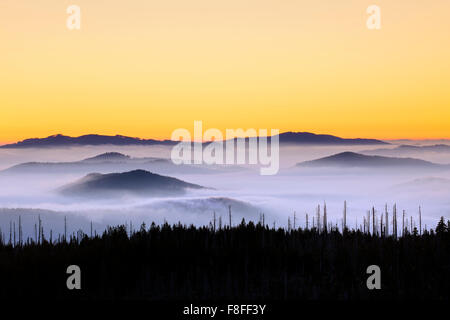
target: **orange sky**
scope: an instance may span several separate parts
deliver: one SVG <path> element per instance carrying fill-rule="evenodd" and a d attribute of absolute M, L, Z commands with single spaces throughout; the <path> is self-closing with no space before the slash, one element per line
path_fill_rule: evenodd
<path fill-rule="evenodd" d="M 336 134 L 343 137 L 398 138 L 450 138 L 450 0 L 380 0 L 376 1 L 296 0 L 163 0 L 94 1 L 88 0 L 1 0 L 0 8 L 0 142 L 9 142 L 31 137 L 42 137 L 57 133 L 79 135 L 88 133 L 119 134 L 149 138 L 168 138 L 176 127 L 192 129 L 194 120 L 203 120 L 203 128 L 262 128 Z M 71 4 L 80 5 L 82 12 L 81 31 L 69 31 L 66 27 L 66 7 Z M 382 29 L 375 31 L 366 29 L 366 8 L 371 4 L 380 5 L 382 15 Z"/>

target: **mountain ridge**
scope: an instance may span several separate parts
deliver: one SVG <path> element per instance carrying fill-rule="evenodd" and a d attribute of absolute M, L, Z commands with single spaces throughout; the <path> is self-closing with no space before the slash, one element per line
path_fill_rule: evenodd
<path fill-rule="evenodd" d="M 143 146 L 158 145 L 162 145 L 171 146 L 179 143 L 178 141 L 168 140 L 144 139 L 120 135 L 111 136 L 109 135 L 89 134 L 76 137 L 66 136 L 61 134 L 57 134 L 42 138 L 33 138 L 27 139 L 13 143 L 0 146 L 0 148 L 45 148 L 60 147 L 83 146 L 108 145 L 118 145 L 122 146 L 131 145 L 139 145 Z M 326 134 L 317 134 L 306 132 L 296 132 L 288 131 L 278 135 L 280 143 L 291 144 L 297 144 L 342 145 L 386 145 L 390 143 L 375 139 L 361 139 L 363 138 L 348 139 Z M 206 144 L 210 142 L 203 142 Z"/>
<path fill-rule="evenodd" d="M 26 148 L 41 147 L 45 148 L 71 146 L 80 146 L 111 145 L 119 145 L 123 146 L 128 145 L 173 145 L 177 143 L 176 141 L 166 140 L 144 139 L 119 135 L 110 136 L 110 135 L 89 134 L 76 137 L 66 136 L 61 134 L 57 134 L 42 138 L 33 138 L 27 139 L 14 143 L 0 146 L 0 148 Z"/>
<path fill-rule="evenodd" d="M 117 152 L 108 152 L 75 161 L 65 162 L 26 162 L 17 164 L 0 171 L 0 175 L 5 174 L 66 174 L 70 173 L 83 174 L 87 174 L 91 172 L 108 173 L 130 171 L 140 169 L 160 174 L 168 174 L 191 173 L 206 174 L 244 170 L 244 168 L 238 166 L 228 167 L 224 166 L 208 167 L 203 167 L 193 164 L 185 164 L 175 165 L 170 159 L 150 157 L 132 157 L 128 155 Z"/>
<path fill-rule="evenodd" d="M 377 156 L 368 155 L 347 151 L 320 158 L 313 160 L 301 162 L 296 164 L 297 167 L 349 167 L 370 167 L 372 168 L 377 167 L 381 168 L 384 167 L 409 168 L 413 167 L 430 168 L 450 168 L 450 165 L 442 165 L 420 159 L 410 158 L 401 158 Z"/>

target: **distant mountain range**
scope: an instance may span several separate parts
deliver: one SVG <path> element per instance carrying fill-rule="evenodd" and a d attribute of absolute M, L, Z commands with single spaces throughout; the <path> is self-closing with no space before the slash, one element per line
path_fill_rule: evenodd
<path fill-rule="evenodd" d="M 170 140 L 165 140 L 143 139 L 130 137 L 119 135 L 112 136 L 92 134 L 76 137 L 72 137 L 58 134 L 43 138 L 36 138 L 28 139 L 12 144 L 0 146 L 0 148 L 40 148 L 63 147 L 80 146 L 113 145 L 121 146 L 130 145 L 142 145 L 146 146 L 151 145 L 173 145 L 178 143 Z"/>
<path fill-rule="evenodd" d="M 2 171 L 0 171 L 0 174 L 12 174 L 16 175 L 21 174 L 87 174 L 92 172 L 105 173 L 121 172 L 141 169 L 162 174 L 198 174 L 221 173 L 246 170 L 242 167 L 238 166 L 204 166 L 184 164 L 176 165 L 168 159 L 148 157 L 138 158 L 133 158 L 127 155 L 115 152 L 109 152 L 78 161 L 70 162 L 29 162 L 16 165 Z"/>
<path fill-rule="evenodd" d="M 450 145 L 442 144 L 438 144 L 434 145 L 423 146 L 405 145 L 401 145 L 394 148 L 382 148 L 378 149 L 368 150 L 361 151 L 361 153 L 368 155 L 392 156 L 399 156 L 411 154 L 418 154 L 426 152 L 441 153 L 450 153 Z"/>
<path fill-rule="evenodd" d="M 279 135 L 279 139 L 280 143 L 291 144 L 303 144 L 326 145 L 385 145 L 390 144 L 380 140 L 372 139 L 363 139 L 359 138 L 353 139 L 349 139 L 341 138 L 336 136 L 323 134 L 317 134 L 305 132 L 286 132 Z"/>
<path fill-rule="evenodd" d="M 75 137 L 66 136 L 58 134 L 43 138 L 39 138 L 27 139 L 16 143 L 0 146 L 0 148 L 43 148 L 62 147 L 85 146 L 110 145 L 123 146 L 129 145 L 138 146 L 163 145 L 170 146 L 177 144 L 178 141 L 166 140 L 143 139 L 124 136 L 120 135 L 112 136 L 92 134 Z M 388 143 L 379 140 L 371 139 L 346 139 L 330 135 L 307 133 L 309 132 L 286 132 L 279 135 L 279 141 L 284 144 L 317 145 L 384 145 Z"/>
<path fill-rule="evenodd" d="M 183 194 L 188 189 L 203 189 L 204 187 L 186 182 L 172 177 L 164 176 L 141 170 L 135 170 L 130 172 L 106 174 L 92 173 L 77 181 L 68 185 L 61 187 L 58 191 L 62 194 L 72 196 L 84 196 L 93 198 L 112 195 L 124 195 L 128 194 L 144 196 L 167 196 Z"/>
<path fill-rule="evenodd" d="M 448 169 L 450 168 L 450 166 L 437 164 L 419 159 L 409 158 L 399 158 L 376 156 L 370 156 L 352 152 L 344 152 L 310 161 L 308 161 L 297 164 L 298 167 L 331 167 L 352 168 L 356 167 L 365 168 L 394 168 L 398 169 L 411 168 Z"/>

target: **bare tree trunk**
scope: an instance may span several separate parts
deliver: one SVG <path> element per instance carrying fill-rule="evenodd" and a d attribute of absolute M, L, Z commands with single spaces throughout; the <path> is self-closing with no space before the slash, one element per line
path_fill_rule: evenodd
<path fill-rule="evenodd" d="M 420 235 L 422 235 L 422 226 L 421 211 L 421 206 L 419 206 L 419 221 Z"/>
<path fill-rule="evenodd" d="M 295 231 L 296 229 L 296 213 L 294 210 L 293 228 Z"/>
<path fill-rule="evenodd" d="M 385 233 L 385 230 L 383 230 L 383 214 L 382 212 L 380 219 L 380 236 L 384 237 Z"/>
<path fill-rule="evenodd" d="M 38 244 L 42 243 L 41 242 L 41 222 L 40 215 L 38 215 Z"/>
<path fill-rule="evenodd" d="M 343 220 L 343 232 L 344 232 L 347 226 L 347 218 L 346 220 L 347 212 L 347 204 L 345 199 L 344 204 Z"/>
<path fill-rule="evenodd" d="M 410 232 L 412 235 L 413 231 L 413 219 L 411 215 L 410 220 Z"/>
<path fill-rule="evenodd" d="M 385 206 L 385 234 L 387 236 L 389 236 L 389 219 L 388 215 L 389 216 L 387 208 L 387 203 Z"/>
<path fill-rule="evenodd" d="M 318 205 L 317 210 L 317 215 L 316 222 L 318 231 L 319 233 L 321 228 L 320 223 L 320 205 Z"/>
<path fill-rule="evenodd" d="M 396 204 L 394 204 L 393 211 L 393 229 L 394 229 L 393 231 L 395 239 L 397 239 L 398 234 L 397 225 L 397 213 Z"/>
<path fill-rule="evenodd" d="M 306 229 L 308 230 L 309 226 L 309 222 L 308 219 L 309 221 L 308 217 L 308 213 L 306 213 Z"/>
<path fill-rule="evenodd" d="M 404 236 L 405 230 L 405 225 L 404 227 L 405 219 L 405 210 L 403 210 L 402 215 L 402 237 Z"/>
<path fill-rule="evenodd" d="M 376 235 L 375 217 L 375 210 L 373 206 L 372 209 L 372 234 L 375 235 Z"/>

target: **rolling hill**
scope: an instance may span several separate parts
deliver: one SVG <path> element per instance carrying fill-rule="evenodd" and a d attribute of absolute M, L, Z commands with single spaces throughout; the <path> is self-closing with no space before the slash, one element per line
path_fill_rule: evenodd
<path fill-rule="evenodd" d="M 166 196 L 177 195 L 185 193 L 187 189 L 203 189 L 204 187 L 186 182 L 172 177 L 164 176 L 141 170 L 128 171 L 130 172 L 104 174 L 92 173 L 77 181 L 68 185 L 62 187 L 58 190 L 61 194 L 69 196 L 78 196 L 97 197 L 130 194 L 144 196 Z"/>
<path fill-rule="evenodd" d="M 297 164 L 298 167 L 332 167 L 351 168 L 355 167 L 366 168 L 395 168 L 399 169 L 410 168 L 445 169 L 449 169 L 449 165 L 442 165 L 418 159 L 410 158 L 399 158 L 376 156 L 370 156 L 352 152 L 344 152 L 315 160 L 302 162 Z"/>

